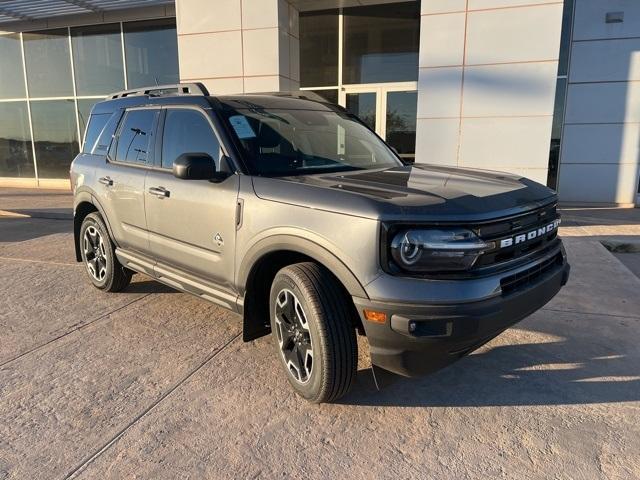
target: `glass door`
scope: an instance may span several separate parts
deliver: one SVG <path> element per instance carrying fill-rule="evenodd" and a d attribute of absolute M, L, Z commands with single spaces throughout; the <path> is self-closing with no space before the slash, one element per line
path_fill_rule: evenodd
<path fill-rule="evenodd" d="M 349 111 L 360 118 L 379 135 L 395 148 L 403 159 L 412 162 L 415 158 L 417 102 L 417 92 L 415 82 L 410 84 L 363 86 L 345 86 L 340 93 L 339 103 Z"/>

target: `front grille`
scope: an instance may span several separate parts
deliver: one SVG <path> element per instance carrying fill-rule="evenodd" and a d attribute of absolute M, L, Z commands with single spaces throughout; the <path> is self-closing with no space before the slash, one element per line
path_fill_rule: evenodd
<path fill-rule="evenodd" d="M 562 265 L 562 258 L 561 253 L 530 268 L 512 275 L 505 277 L 501 280 L 502 295 L 507 296 L 516 292 L 529 285 L 533 284 L 548 273 L 556 269 L 557 267 Z"/>
<path fill-rule="evenodd" d="M 558 217 L 556 206 L 552 205 L 521 216 L 479 226 L 474 230 L 484 241 L 496 243 L 496 247 L 480 256 L 474 266 L 474 270 L 481 270 L 502 264 L 506 265 L 525 257 L 529 260 L 537 258 L 547 253 L 557 245 L 557 228 L 546 234 L 537 236 L 533 239 L 501 248 L 500 241 L 505 238 L 513 238 L 554 222 Z"/>

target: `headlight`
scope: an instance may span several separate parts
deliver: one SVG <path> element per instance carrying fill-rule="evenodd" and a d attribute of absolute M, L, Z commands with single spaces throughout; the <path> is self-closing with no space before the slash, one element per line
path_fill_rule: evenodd
<path fill-rule="evenodd" d="M 391 243 L 391 256 L 399 267 L 410 272 L 434 272 L 467 270 L 471 268 L 482 253 L 493 248 L 495 244 L 485 242 L 471 231 L 463 229 L 442 230 L 438 229 L 411 229 L 398 232 L 394 237 Z"/>

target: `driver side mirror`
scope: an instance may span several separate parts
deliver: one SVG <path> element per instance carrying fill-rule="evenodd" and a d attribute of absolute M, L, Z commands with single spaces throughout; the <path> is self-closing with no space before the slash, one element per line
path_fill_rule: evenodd
<path fill-rule="evenodd" d="M 183 153 L 174 161 L 173 168 L 173 175 L 177 178 L 188 180 L 208 180 L 214 178 L 216 171 L 215 163 L 212 157 L 205 153 Z"/>

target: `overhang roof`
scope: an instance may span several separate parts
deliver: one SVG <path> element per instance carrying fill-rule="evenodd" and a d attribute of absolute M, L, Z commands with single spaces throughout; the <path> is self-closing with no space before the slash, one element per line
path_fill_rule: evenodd
<path fill-rule="evenodd" d="M 96 13 L 103 13 L 108 11 L 125 9 L 173 4 L 175 0 L 0 0 L 0 25 L 17 22 L 41 20 L 68 15 L 78 15 Z"/>

